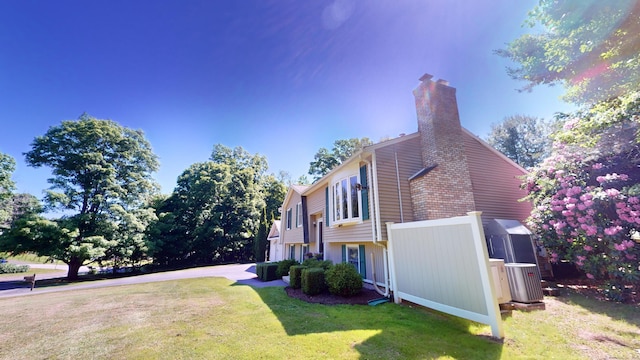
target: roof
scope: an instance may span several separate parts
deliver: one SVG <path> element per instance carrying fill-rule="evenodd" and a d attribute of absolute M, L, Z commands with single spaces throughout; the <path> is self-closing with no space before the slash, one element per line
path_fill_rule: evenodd
<path fill-rule="evenodd" d="M 291 186 L 290 184 L 290 188 L 297 192 L 297 193 L 302 194 L 306 189 L 310 187 L 309 185 L 292 184 Z"/>
<path fill-rule="evenodd" d="M 301 195 L 311 186 L 307 185 L 291 184 L 289 187 L 289 189 L 286 194 L 283 203 L 283 205 L 288 203 L 294 192 Z"/>
<path fill-rule="evenodd" d="M 280 219 L 276 219 L 273 223 L 267 237 L 268 240 L 271 240 L 278 239 L 280 236 L 281 220 Z"/>

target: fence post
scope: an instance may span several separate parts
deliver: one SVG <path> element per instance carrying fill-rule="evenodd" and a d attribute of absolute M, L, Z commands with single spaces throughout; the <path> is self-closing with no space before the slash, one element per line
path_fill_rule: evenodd
<path fill-rule="evenodd" d="M 474 239 L 473 243 L 475 247 L 478 263 L 481 267 L 480 274 L 482 285 L 484 289 L 485 302 L 487 307 L 487 312 L 493 336 L 497 338 L 504 338 L 504 330 L 499 306 L 488 259 L 488 253 L 481 217 L 482 212 L 479 211 L 467 212 L 469 217 Z"/>
<path fill-rule="evenodd" d="M 386 222 L 385 224 L 387 229 L 388 249 L 388 255 L 389 269 L 391 281 L 391 290 L 393 294 L 395 304 L 400 304 L 401 300 L 398 295 L 397 288 L 396 268 L 395 267 L 393 248 L 393 240 L 392 229 L 391 229 L 395 222 Z"/>

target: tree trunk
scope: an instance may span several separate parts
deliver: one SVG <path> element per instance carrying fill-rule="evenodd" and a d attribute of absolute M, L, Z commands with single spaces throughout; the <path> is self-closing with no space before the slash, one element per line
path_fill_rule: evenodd
<path fill-rule="evenodd" d="M 68 263 L 68 270 L 67 279 L 70 280 L 77 280 L 78 278 L 78 273 L 80 268 L 82 264 L 82 262 L 79 258 L 75 257 L 72 257 Z"/>

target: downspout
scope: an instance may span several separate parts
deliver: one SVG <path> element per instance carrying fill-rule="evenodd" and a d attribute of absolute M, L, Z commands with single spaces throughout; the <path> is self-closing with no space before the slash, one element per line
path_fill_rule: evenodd
<path fill-rule="evenodd" d="M 377 176 L 374 175 L 377 174 L 375 150 L 372 154 L 372 161 L 363 160 L 367 163 L 373 191 L 369 191 L 370 197 L 370 202 L 374 205 L 370 207 L 374 212 L 374 216 L 372 216 L 372 226 L 373 244 L 382 248 L 383 254 L 384 284 L 385 290 L 383 291 L 379 288 L 376 281 L 375 263 L 373 251 L 371 254 L 372 274 L 372 280 L 373 286 L 376 292 L 385 297 L 390 297 L 390 288 L 388 270 L 387 247 L 379 242 L 381 238 L 380 213 L 378 190 Z"/>
<path fill-rule="evenodd" d="M 400 217 L 401 223 L 404 223 L 403 209 L 402 196 L 400 178 L 399 174 L 398 155 L 394 144 L 394 146 L 395 168 L 396 172 L 398 196 L 400 211 Z"/>

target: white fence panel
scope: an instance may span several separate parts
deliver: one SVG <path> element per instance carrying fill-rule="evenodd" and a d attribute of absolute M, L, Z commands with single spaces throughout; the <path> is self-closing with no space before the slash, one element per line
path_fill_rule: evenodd
<path fill-rule="evenodd" d="M 491 325 L 493 336 L 502 338 L 504 336 L 498 303 L 494 291 L 482 225 L 479 212 L 471 212 L 466 216 L 435 220 L 396 224 L 387 223 L 388 234 L 389 260 L 394 298 L 397 303 L 403 299 L 426 307 L 482 323 Z"/>

